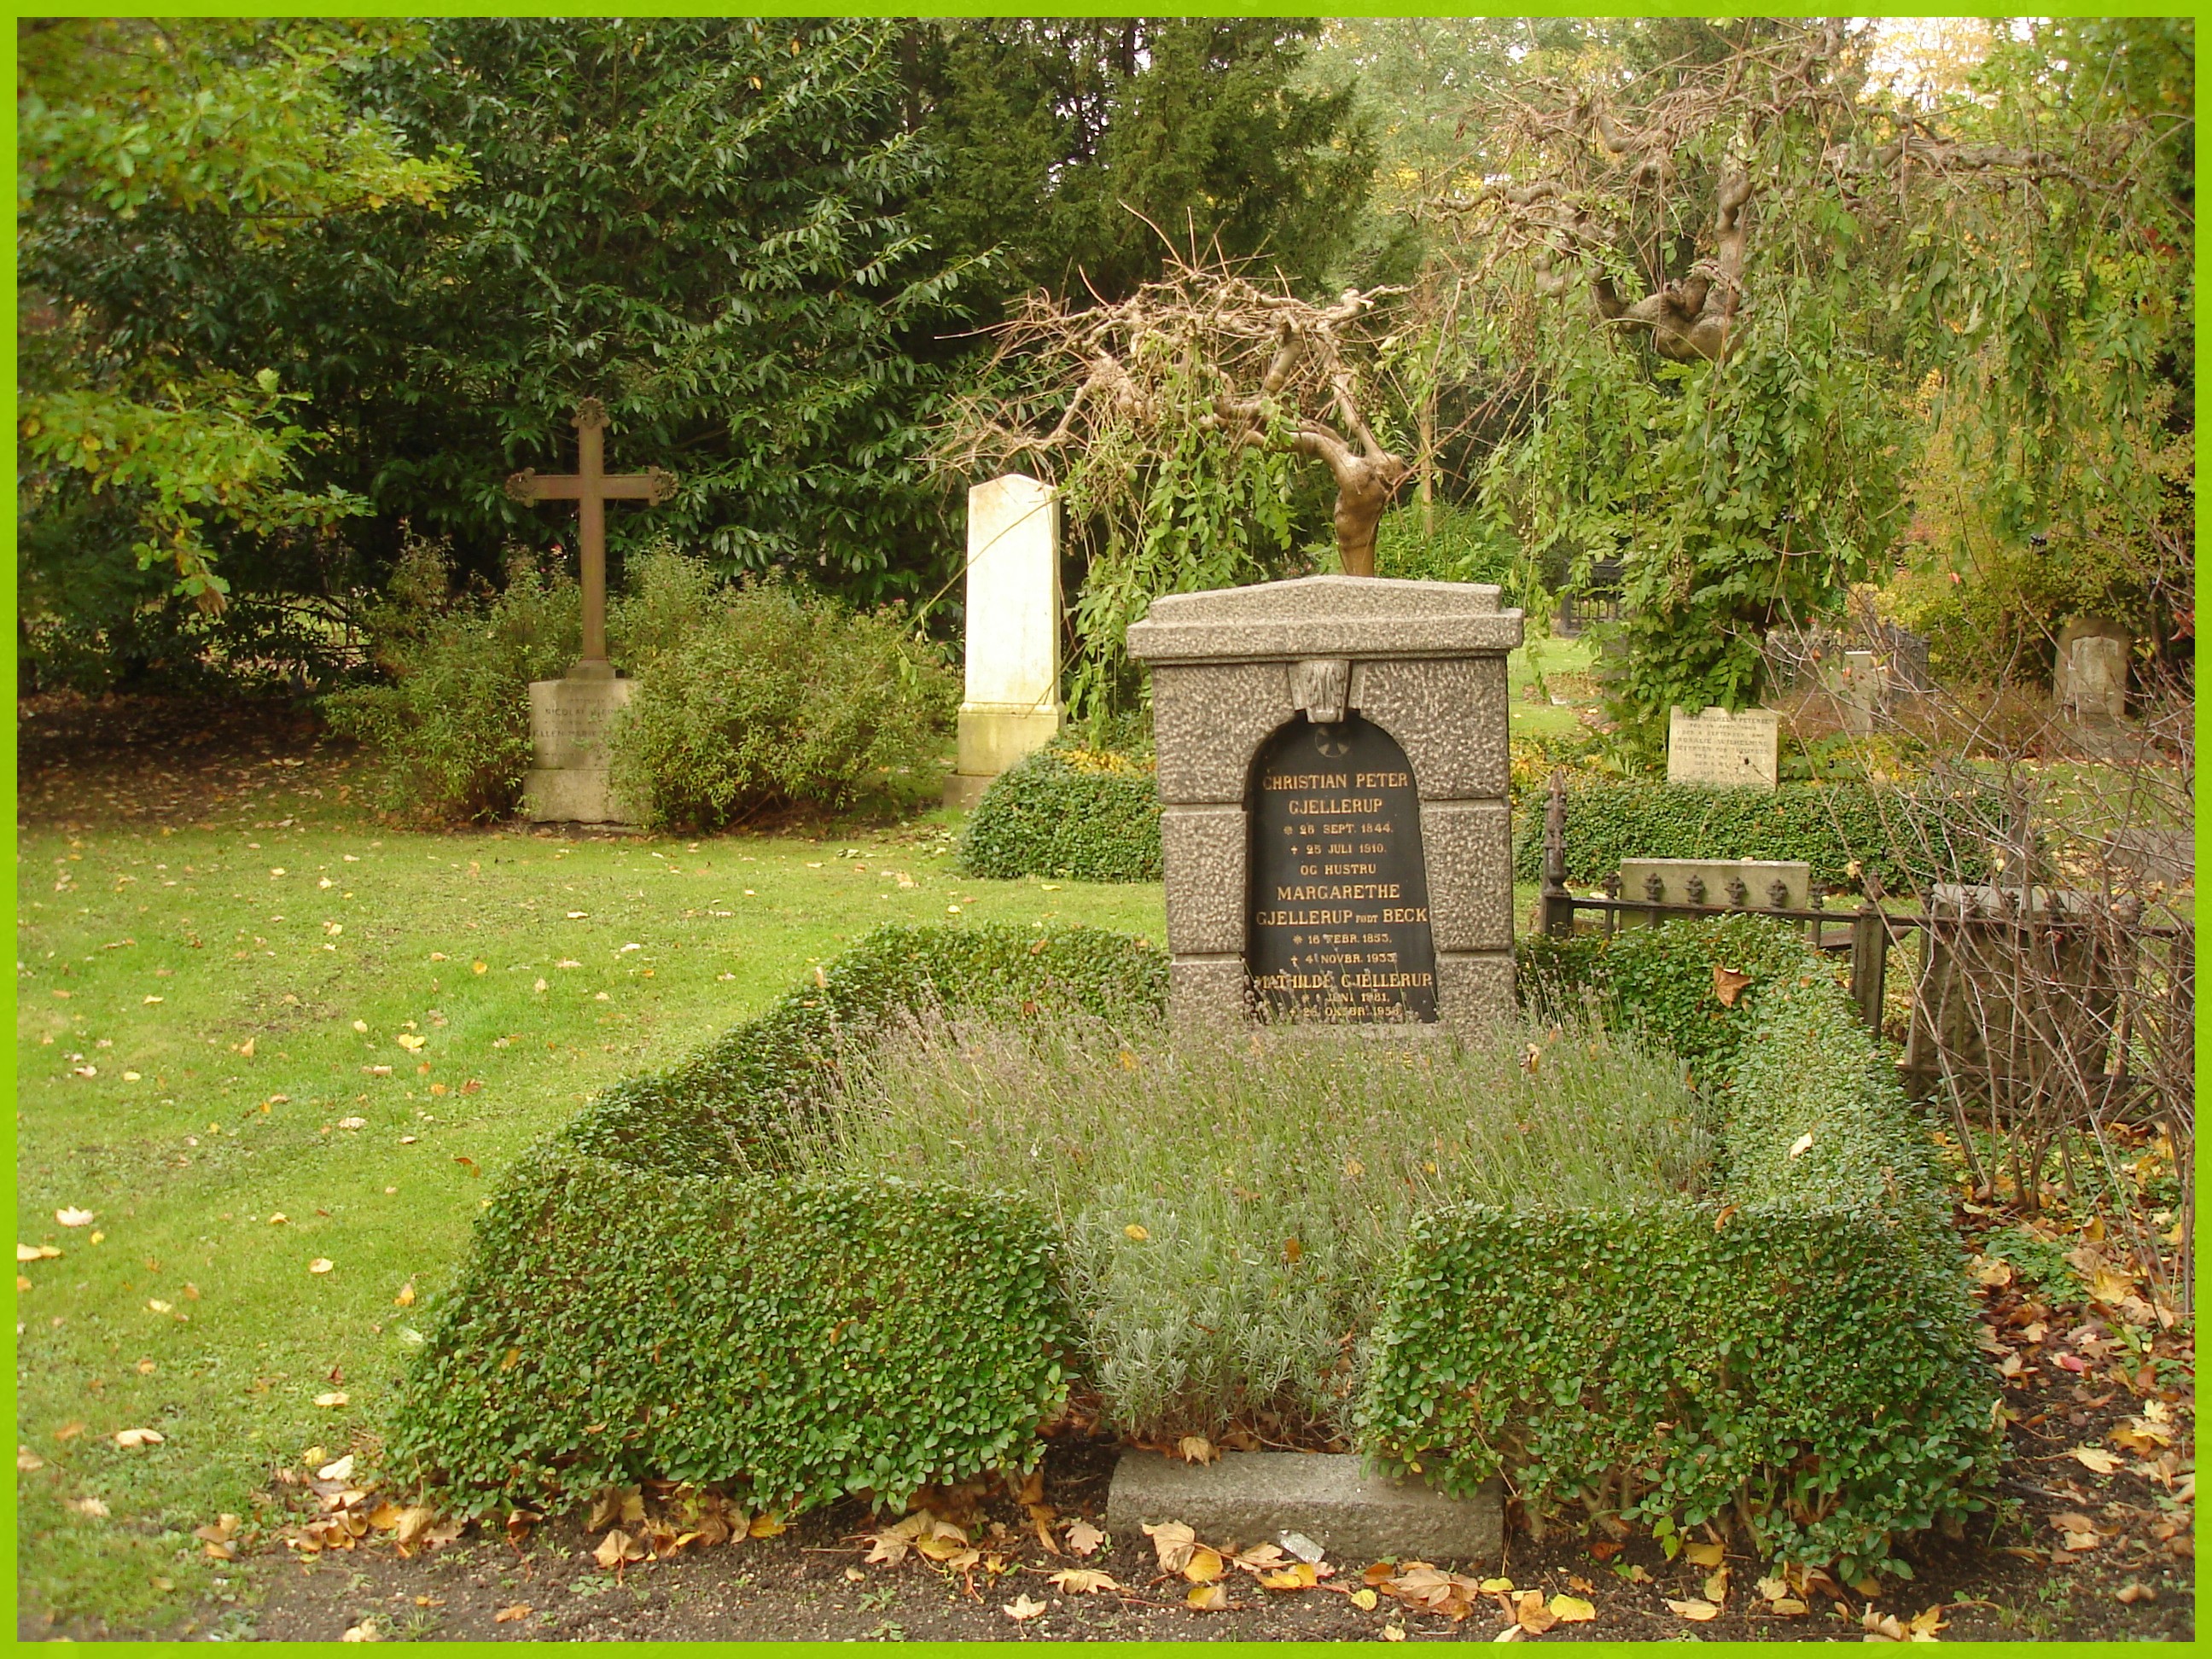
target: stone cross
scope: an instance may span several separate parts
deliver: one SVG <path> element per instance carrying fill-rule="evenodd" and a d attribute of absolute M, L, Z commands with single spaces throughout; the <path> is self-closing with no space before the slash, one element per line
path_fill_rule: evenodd
<path fill-rule="evenodd" d="M 574 672 L 577 678 L 611 678 L 605 640 L 605 503 L 611 500 L 639 500 L 654 505 L 671 498 L 676 484 L 673 475 L 656 466 L 641 474 L 609 475 L 604 471 L 604 431 L 608 421 L 605 406 L 598 398 L 587 397 L 578 404 L 574 421 L 579 434 L 579 471 L 576 475 L 542 476 L 527 468 L 508 477 L 506 493 L 518 502 L 572 499 L 580 504 L 583 644 L 581 658 Z"/>

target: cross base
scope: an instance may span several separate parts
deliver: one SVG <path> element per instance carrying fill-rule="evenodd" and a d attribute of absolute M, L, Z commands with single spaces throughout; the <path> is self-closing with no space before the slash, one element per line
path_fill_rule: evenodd
<path fill-rule="evenodd" d="M 577 660 L 566 671 L 565 678 L 574 681 L 610 681 L 618 678 L 610 660 L 605 658 L 584 658 Z"/>

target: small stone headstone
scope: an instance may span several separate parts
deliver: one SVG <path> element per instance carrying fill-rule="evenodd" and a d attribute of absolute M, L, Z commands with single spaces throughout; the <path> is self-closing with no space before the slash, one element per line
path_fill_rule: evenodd
<path fill-rule="evenodd" d="M 1842 665 L 1829 675 L 1828 689 L 1844 728 L 1853 735 L 1866 736 L 1874 732 L 1876 716 L 1886 706 L 1888 690 L 1888 673 L 1881 658 L 1873 651 L 1850 650 L 1844 653 Z"/>
<path fill-rule="evenodd" d="M 2124 715 L 2130 640 L 2118 626 L 2094 620 L 2069 625 L 2060 635 L 2054 675 L 2054 699 L 2059 708 L 2076 719 L 2089 721 L 2116 721 Z"/>
<path fill-rule="evenodd" d="M 1058 490 L 1024 474 L 1008 474 L 974 487 L 969 491 L 965 632 L 965 695 L 957 716 L 957 761 L 945 795 L 954 805 L 971 803 L 994 777 L 1050 740 L 1062 723 L 1059 692 L 1061 622 Z"/>
<path fill-rule="evenodd" d="M 1778 786 L 1778 717 L 1774 710 L 1750 709 L 1734 714 L 1713 705 L 1692 717 L 1678 706 L 1670 710 L 1667 781 L 1711 787 L 1747 787 L 1771 791 Z"/>
<path fill-rule="evenodd" d="M 632 820 L 611 786 L 607 737 L 614 718 L 630 699 L 634 681 L 571 673 L 569 677 L 530 684 L 532 765 L 525 779 L 524 814 L 533 822 L 570 822 L 624 826 Z"/>

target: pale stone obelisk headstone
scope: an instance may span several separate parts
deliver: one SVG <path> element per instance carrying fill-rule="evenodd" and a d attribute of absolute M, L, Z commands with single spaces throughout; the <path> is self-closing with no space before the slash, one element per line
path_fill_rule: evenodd
<path fill-rule="evenodd" d="M 1692 717 L 1677 705 L 1670 712 L 1668 757 L 1668 782 L 1711 787 L 1745 787 L 1772 791 L 1778 781 L 1778 714 L 1773 710 L 1753 708 L 1734 714 L 1718 706 L 1710 706 Z"/>
<path fill-rule="evenodd" d="M 612 794 L 608 773 L 607 730 L 631 692 L 630 682 L 617 678 L 608 658 L 605 635 L 605 502 L 612 500 L 664 501 L 673 492 L 674 477 L 657 467 L 635 475 L 608 475 L 604 469 L 605 406 L 594 397 L 581 400 L 574 419 L 579 435 L 579 473 L 544 477 L 529 469 L 513 474 L 507 482 L 507 493 L 516 501 L 574 500 L 579 505 L 583 645 L 581 656 L 563 678 L 531 684 L 532 765 L 525 781 L 524 814 L 533 822 L 625 823 L 628 816 Z"/>
<path fill-rule="evenodd" d="M 1059 694 L 1061 609 L 1058 491 L 1024 474 L 1007 474 L 969 490 L 966 577 L 965 696 L 957 716 L 957 760 L 945 793 L 948 805 L 970 805 L 994 776 L 1047 743 L 1059 730 L 1063 715 Z"/>

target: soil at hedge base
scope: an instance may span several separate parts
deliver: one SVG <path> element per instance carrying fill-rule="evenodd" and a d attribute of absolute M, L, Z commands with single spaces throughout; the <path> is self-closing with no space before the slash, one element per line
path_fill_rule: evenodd
<path fill-rule="evenodd" d="M 334 1641 L 372 1621 L 379 1639 L 1495 1640 L 1512 1622 L 1494 1595 L 1462 1620 L 1418 1613 L 1384 1594 L 1370 1611 L 1328 1589 L 1273 1592 L 1232 1569 L 1225 1611 L 1193 1611 L 1182 1578 L 1162 1577 L 1149 1539 L 1116 1537 L 1086 1559 L 1048 1554 L 1017 1495 L 999 1488 L 962 1513 L 979 1542 L 1002 1528 L 1006 1573 L 958 1572 L 909 1554 L 898 1566 L 868 1565 L 865 1534 L 886 1525 L 855 1501 L 801 1517 L 780 1534 L 602 1570 L 580 1515 L 538 1526 L 518 1547 L 496 1528 L 471 1528 L 447 1548 L 402 1560 L 386 1541 L 299 1561 L 271 1540 L 252 1565 L 266 1594 L 252 1632 L 260 1639 Z M 1774 1617 L 1753 1586 L 1765 1566 L 1731 1552 L 1726 1604 L 1708 1622 L 1690 1622 L 1667 1605 L 1703 1600 L 1711 1569 L 1667 1558 L 1648 1534 L 1552 1533 L 1541 1546 L 1511 1528 L 1503 1563 L 1441 1564 L 1592 1604 L 1595 1615 L 1522 1640 L 1867 1640 L 1938 1609 L 1937 1640 L 2189 1640 L 2195 1631 L 2191 1506 L 2136 1469 L 2131 1461 L 2100 1477 L 2069 1455 L 2072 1447 L 2097 1445 L 2146 1399 L 2041 1364 L 2006 1393 L 2014 1423 L 2000 1516 L 1978 1522 L 1961 1543 L 1926 1537 L 1910 1553 L 1916 1576 L 1869 1601 L 1854 1592 L 1814 1596 L 1806 1616 Z M 1055 1440 L 1044 1462 L 1042 1501 L 1057 1513 L 1056 1539 L 1079 1515 L 1102 1525 L 1116 1446 L 1097 1439 Z M 1047 1575 L 1073 1565 L 1108 1571 L 1123 1591 L 1061 1595 Z M 1985 1306 L 1993 1334 L 2030 1304 L 2001 1291 Z M 1368 1562 L 1335 1563 L 1340 1583 L 1357 1585 Z M 2072 1526 L 2081 1516 L 2093 1522 L 2094 1546 Z M 1045 1611 L 1017 1621 L 1024 1598 Z"/>

